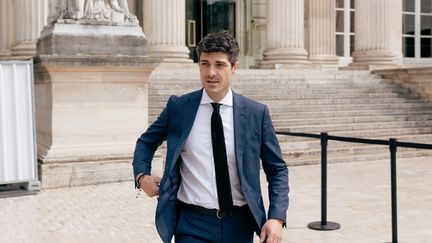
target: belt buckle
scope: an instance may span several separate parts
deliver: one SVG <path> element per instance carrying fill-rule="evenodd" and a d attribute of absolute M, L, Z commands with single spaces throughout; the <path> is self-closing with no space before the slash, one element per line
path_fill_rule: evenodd
<path fill-rule="evenodd" d="M 217 218 L 219 219 L 223 219 L 223 215 L 221 216 L 219 215 L 220 211 L 222 213 L 220 209 L 218 209 L 216 213 Z"/>
<path fill-rule="evenodd" d="M 216 213 L 217 218 L 220 219 L 221 219 L 232 216 L 232 214 L 233 214 L 231 210 L 229 211 L 221 211 L 221 209 L 218 209 Z"/>

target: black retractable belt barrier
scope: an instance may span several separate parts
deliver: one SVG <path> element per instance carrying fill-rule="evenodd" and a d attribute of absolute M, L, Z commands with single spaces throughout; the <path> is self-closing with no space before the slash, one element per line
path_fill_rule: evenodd
<path fill-rule="evenodd" d="M 392 229 L 392 243 L 398 243 L 397 222 L 397 189 L 396 158 L 397 147 L 424 149 L 432 150 L 432 144 L 426 144 L 402 142 L 398 142 L 396 139 L 392 138 L 388 140 L 378 140 L 355 138 L 350 137 L 330 136 L 326 133 L 319 134 L 321 135 L 304 133 L 284 132 L 277 132 L 277 134 L 284 135 L 321 139 L 321 167 L 322 165 L 321 174 L 321 221 L 313 222 L 308 224 L 308 227 L 315 230 L 336 230 L 340 228 L 340 224 L 327 221 L 327 150 L 328 140 L 356 143 L 382 145 L 388 145 L 390 150 L 391 164 L 391 185 Z"/>
<path fill-rule="evenodd" d="M 316 230 L 336 230 L 340 228 L 340 224 L 335 222 L 331 222 L 327 221 L 327 153 L 328 137 L 328 133 L 321 133 L 321 190 L 321 221 L 312 222 L 308 224 L 308 228 Z"/>
<path fill-rule="evenodd" d="M 398 241 L 398 237 L 397 230 L 398 232 L 397 223 L 397 182 L 396 177 L 397 179 L 396 168 L 396 161 L 397 143 L 396 139 L 391 138 L 390 140 L 389 138 L 389 145 L 391 156 L 391 199 L 392 221 L 392 243 L 397 243 Z"/>

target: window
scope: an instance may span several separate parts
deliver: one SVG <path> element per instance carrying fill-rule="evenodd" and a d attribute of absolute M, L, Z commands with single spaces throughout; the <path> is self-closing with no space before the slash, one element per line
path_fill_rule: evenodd
<path fill-rule="evenodd" d="M 354 50 L 354 27 L 355 17 L 354 6 L 355 0 L 336 0 L 336 7 L 335 12 L 336 10 L 336 54 L 341 57 L 345 57 L 349 58 Z"/>
<path fill-rule="evenodd" d="M 411 58 L 431 58 L 432 56 L 432 0 L 403 0 L 403 26 L 402 40 L 404 57 Z"/>

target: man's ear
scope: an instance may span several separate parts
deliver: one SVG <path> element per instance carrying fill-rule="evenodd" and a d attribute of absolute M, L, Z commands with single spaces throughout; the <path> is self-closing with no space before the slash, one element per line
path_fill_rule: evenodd
<path fill-rule="evenodd" d="M 234 74 L 237 70 L 239 67 L 239 62 L 237 61 L 232 67 L 232 73 Z"/>

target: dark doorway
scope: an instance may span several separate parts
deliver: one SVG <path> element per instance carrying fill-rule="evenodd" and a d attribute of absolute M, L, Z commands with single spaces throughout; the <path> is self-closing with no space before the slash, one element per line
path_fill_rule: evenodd
<path fill-rule="evenodd" d="M 236 35 L 235 24 L 235 0 L 186 0 L 186 44 L 190 51 L 190 58 L 197 62 L 198 58 L 195 52 L 195 46 L 203 37 L 209 33 L 222 31 L 234 36 Z"/>

